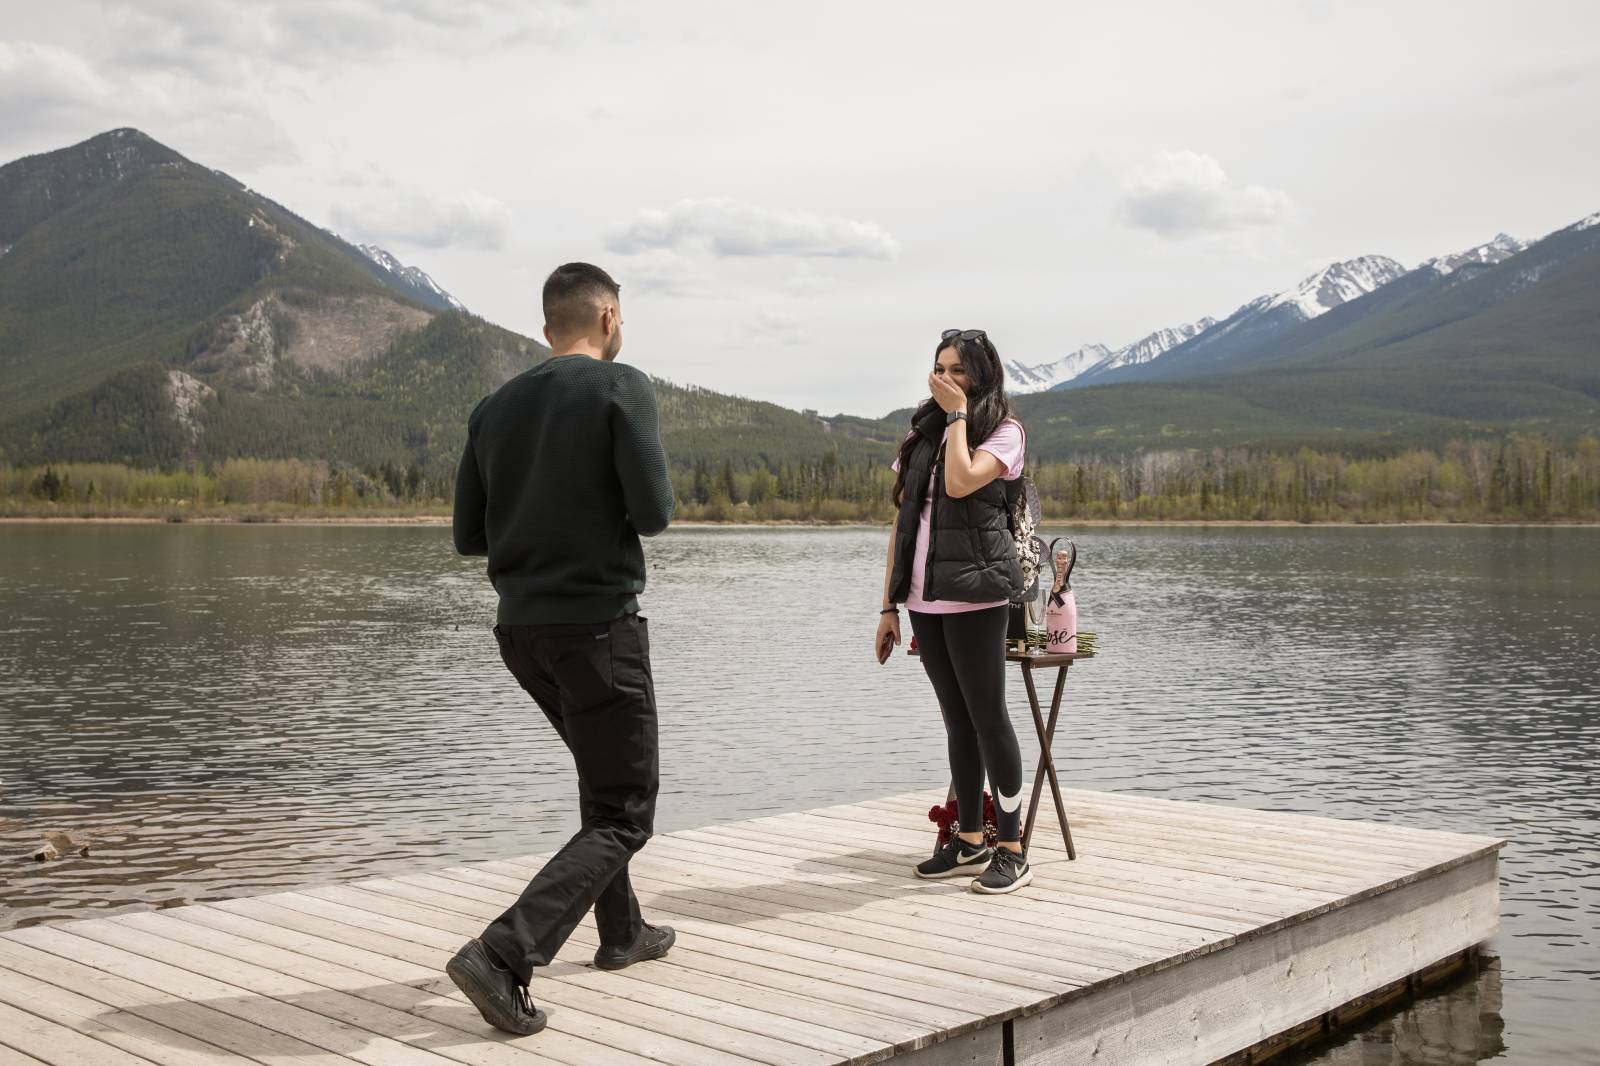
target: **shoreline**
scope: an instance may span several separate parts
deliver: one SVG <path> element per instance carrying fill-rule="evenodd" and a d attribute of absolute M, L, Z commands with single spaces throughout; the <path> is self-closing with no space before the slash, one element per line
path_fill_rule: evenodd
<path fill-rule="evenodd" d="M 449 526 L 451 516 L 425 514 L 378 516 L 208 515 L 186 516 L 176 522 L 164 516 L 128 515 L 86 516 L 0 516 L 0 525 L 200 525 L 223 526 Z M 1600 520 L 1506 521 L 1451 521 L 1438 519 L 1389 521 L 1333 520 L 1305 522 L 1288 519 L 1043 519 L 1040 527 L 1111 528 L 1115 527 L 1336 528 L 1579 528 L 1600 529 Z M 673 521 L 672 528 L 711 529 L 808 529 L 885 528 L 889 522 L 784 520 L 725 522 L 701 520 Z"/>

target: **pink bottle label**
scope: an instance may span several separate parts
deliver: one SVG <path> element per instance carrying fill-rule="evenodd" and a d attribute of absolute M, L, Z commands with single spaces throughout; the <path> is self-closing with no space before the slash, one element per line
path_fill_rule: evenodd
<path fill-rule="evenodd" d="M 1064 603 L 1058 605 L 1051 599 L 1046 608 L 1045 618 L 1048 637 L 1047 650 L 1052 653 L 1075 653 L 1077 649 L 1078 615 L 1074 592 L 1068 589 L 1059 594 Z"/>

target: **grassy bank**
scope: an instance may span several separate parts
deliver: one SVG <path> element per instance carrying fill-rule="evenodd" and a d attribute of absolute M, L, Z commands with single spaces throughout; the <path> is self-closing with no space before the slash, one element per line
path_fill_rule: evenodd
<path fill-rule="evenodd" d="M 1563 451 L 1538 438 L 1510 437 L 1453 444 L 1440 451 L 1410 450 L 1390 455 L 1358 456 L 1303 450 L 1290 454 L 1239 449 L 1163 451 L 1131 456 L 1042 463 L 1029 467 L 1047 520 L 1059 522 L 1522 523 L 1600 523 L 1600 440 L 1590 437 Z M 392 464 L 365 469 L 313 460 L 232 459 L 208 468 L 153 470 L 115 464 L 79 463 L 0 467 L 0 518 L 116 518 L 182 521 L 412 521 L 449 516 L 451 478 L 430 479 Z M 882 463 L 849 463 L 831 455 L 818 463 L 781 463 L 774 470 L 759 459 L 714 466 L 701 462 L 672 471 L 680 521 L 720 523 L 888 523 L 895 475 Z"/>

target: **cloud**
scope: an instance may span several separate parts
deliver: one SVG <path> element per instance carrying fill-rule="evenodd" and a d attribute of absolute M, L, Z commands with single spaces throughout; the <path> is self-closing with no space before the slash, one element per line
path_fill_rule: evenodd
<path fill-rule="evenodd" d="M 623 254 L 636 254 L 653 249 L 702 250 L 718 257 L 768 257 L 894 259 L 900 249 L 897 241 L 878 224 L 800 211 L 780 211 L 726 199 L 686 199 L 666 209 L 643 209 L 633 221 L 614 230 L 607 236 L 607 248 Z"/>
<path fill-rule="evenodd" d="M 69 139 L 85 138 L 112 128 L 134 126 L 181 152 L 202 146 L 201 163 L 239 168 L 296 161 L 297 153 L 287 134 L 251 94 L 224 85 L 201 91 L 185 83 L 152 76 L 108 76 L 83 54 L 56 46 L 28 41 L 0 41 L 0 100 L 7 101 L 7 121 L 0 131 L 0 145 L 29 145 L 43 134 L 52 137 L 45 150 L 63 147 Z"/>
<path fill-rule="evenodd" d="M 110 61 L 121 68 L 208 77 L 237 76 L 242 68 L 260 73 L 286 68 L 313 71 L 336 69 L 341 64 L 379 61 L 404 44 L 427 49 L 481 49 L 487 37 L 499 42 L 509 35 L 528 42 L 556 39 L 576 21 L 578 4 L 565 0 L 525 3 L 509 0 L 259 0 L 244 5 L 229 0 L 142 0 L 137 4 L 115 5 L 110 16 L 114 29 Z"/>
<path fill-rule="evenodd" d="M 1126 225 L 1152 231 L 1163 238 L 1176 241 L 1278 229 L 1292 221 L 1296 210 L 1290 196 L 1281 190 L 1255 185 L 1241 185 L 1230 180 L 1219 161 L 1208 155 L 1185 150 L 1160 152 L 1152 159 L 1133 168 L 1124 178 L 1117 214 Z"/>
<path fill-rule="evenodd" d="M 383 244 L 388 243 L 434 248 L 450 246 L 495 250 L 504 247 L 512 216 L 505 202 L 472 189 L 433 197 L 413 189 L 405 189 L 390 183 L 379 183 L 362 190 L 358 199 L 335 204 L 331 213 L 334 228 L 359 241 Z"/>
<path fill-rule="evenodd" d="M 801 318 L 793 313 L 768 309 L 760 311 L 752 321 L 747 324 L 746 331 L 752 338 L 784 346 L 798 345 L 804 341 L 803 324 Z"/>
<path fill-rule="evenodd" d="M 47 44 L 20 41 L 0 41 L 0 99 L 5 100 L 7 133 L 48 131 L 92 121 L 96 113 L 114 98 L 110 85 L 99 76 L 89 62 L 75 52 Z"/>
<path fill-rule="evenodd" d="M 656 295 L 681 299 L 686 298 L 710 299 L 725 298 L 724 286 L 717 285 L 702 261 L 693 261 L 669 249 L 651 249 L 644 252 L 627 256 L 611 273 L 621 286 L 625 298 Z"/>

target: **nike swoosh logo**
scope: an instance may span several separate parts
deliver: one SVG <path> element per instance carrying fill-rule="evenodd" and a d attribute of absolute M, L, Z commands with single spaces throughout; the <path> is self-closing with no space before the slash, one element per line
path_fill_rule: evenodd
<path fill-rule="evenodd" d="M 1007 797 L 1004 793 L 997 789 L 996 801 L 1001 810 L 1006 814 L 1014 813 L 1019 807 L 1023 788 L 1019 785 L 1018 791 L 1012 797 Z"/>

